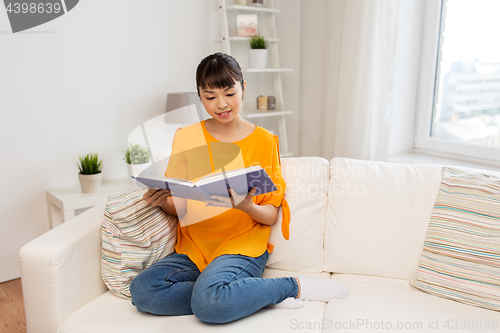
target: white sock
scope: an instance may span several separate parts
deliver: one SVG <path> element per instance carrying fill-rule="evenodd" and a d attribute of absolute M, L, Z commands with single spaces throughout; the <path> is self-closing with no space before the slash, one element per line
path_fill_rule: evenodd
<path fill-rule="evenodd" d="M 292 297 L 290 297 L 275 305 L 270 305 L 266 307 L 273 308 L 284 308 L 295 309 L 302 308 L 303 306 L 303 302 L 301 299 L 297 299 Z"/>
<path fill-rule="evenodd" d="M 341 299 L 349 295 L 348 291 L 343 285 L 338 282 L 328 279 L 322 279 L 312 278 L 304 276 L 297 276 L 300 284 L 300 292 L 299 299 L 309 301 L 319 301 L 328 302 L 336 300 Z"/>

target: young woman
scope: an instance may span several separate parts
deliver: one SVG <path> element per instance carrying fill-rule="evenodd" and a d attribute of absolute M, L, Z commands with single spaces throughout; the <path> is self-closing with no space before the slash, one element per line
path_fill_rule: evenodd
<path fill-rule="evenodd" d="M 279 206 L 283 211 L 282 229 L 284 237 L 288 239 L 289 208 L 283 197 L 286 185 L 281 175 L 278 138 L 266 130 L 247 121 L 239 114 L 246 87 L 240 67 L 233 57 L 221 53 L 215 53 L 204 58 L 197 68 L 196 79 L 198 94 L 205 108 L 212 118 L 177 130 L 174 139 L 171 158 L 165 175 L 191 180 L 218 170 L 217 155 L 237 156 L 234 161 L 224 166 L 225 171 L 258 164 L 268 173 L 278 189 L 273 192 L 254 196 L 255 188 L 244 194 L 236 193 L 230 188 L 230 197 L 214 196 L 205 202 L 174 198 L 168 190 L 148 190 L 143 197 L 149 205 L 161 207 L 166 213 L 179 216 L 181 222 L 178 226 L 176 252 L 164 258 L 139 274 L 132 282 L 130 288 L 133 303 L 138 310 L 159 315 L 182 315 L 193 314 L 206 323 L 215 324 L 231 322 L 249 315 L 266 306 L 297 308 L 302 306 L 302 300 L 329 301 L 347 296 L 347 289 L 336 281 L 303 277 L 261 278 L 269 254 L 273 247 L 269 242 L 270 226 L 277 222 Z M 224 142 L 229 145 L 227 150 L 215 154 L 216 147 L 225 147 Z M 200 149 L 200 140 L 207 150 Z"/>

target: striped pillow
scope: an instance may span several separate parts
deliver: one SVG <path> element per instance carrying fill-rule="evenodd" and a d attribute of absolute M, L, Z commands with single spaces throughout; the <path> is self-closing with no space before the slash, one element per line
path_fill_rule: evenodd
<path fill-rule="evenodd" d="M 113 294 L 121 298 L 130 299 L 129 287 L 131 282 L 137 274 L 162 258 L 174 252 L 174 248 L 176 241 L 176 228 L 178 220 L 176 216 L 167 215 L 161 208 L 148 205 L 142 198 L 147 188 L 113 195 L 108 198 L 104 213 L 104 220 L 102 224 L 102 242 L 101 269 L 102 277 L 106 285 Z"/>
<path fill-rule="evenodd" d="M 416 277 L 411 283 L 413 288 L 438 296 L 479 307 L 500 311 L 500 177 L 486 174 L 467 172 L 455 168 L 443 167 L 441 186 L 432 212 Z"/>

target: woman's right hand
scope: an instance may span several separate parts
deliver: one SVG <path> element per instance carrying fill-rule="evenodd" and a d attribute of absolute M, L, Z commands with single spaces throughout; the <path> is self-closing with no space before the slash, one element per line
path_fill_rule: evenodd
<path fill-rule="evenodd" d="M 152 206 L 155 207 L 159 206 L 164 203 L 171 194 L 170 190 L 166 189 L 150 188 L 144 193 L 143 198 L 147 203 L 147 204 Z"/>

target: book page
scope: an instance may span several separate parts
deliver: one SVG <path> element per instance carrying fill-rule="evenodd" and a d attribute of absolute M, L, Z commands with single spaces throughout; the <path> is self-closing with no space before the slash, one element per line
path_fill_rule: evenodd
<path fill-rule="evenodd" d="M 206 176 L 195 183 L 197 186 L 201 186 L 209 183 L 214 182 L 239 175 L 241 175 L 249 173 L 258 170 L 262 169 L 261 168 L 260 166 L 254 166 L 250 167 L 236 170 L 232 170 L 218 173 Z"/>
<path fill-rule="evenodd" d="M 162 182 L 166 182 L 179 184 L 190 185 L 194 185 L 194 183 L 190 181 L 176 178 L 171 178 L 163 176 L 147 175 L 149 176 L 133 176 L 132 178 L 136 179 L 137 181 L 144 180 L 149 180 Z"/>

